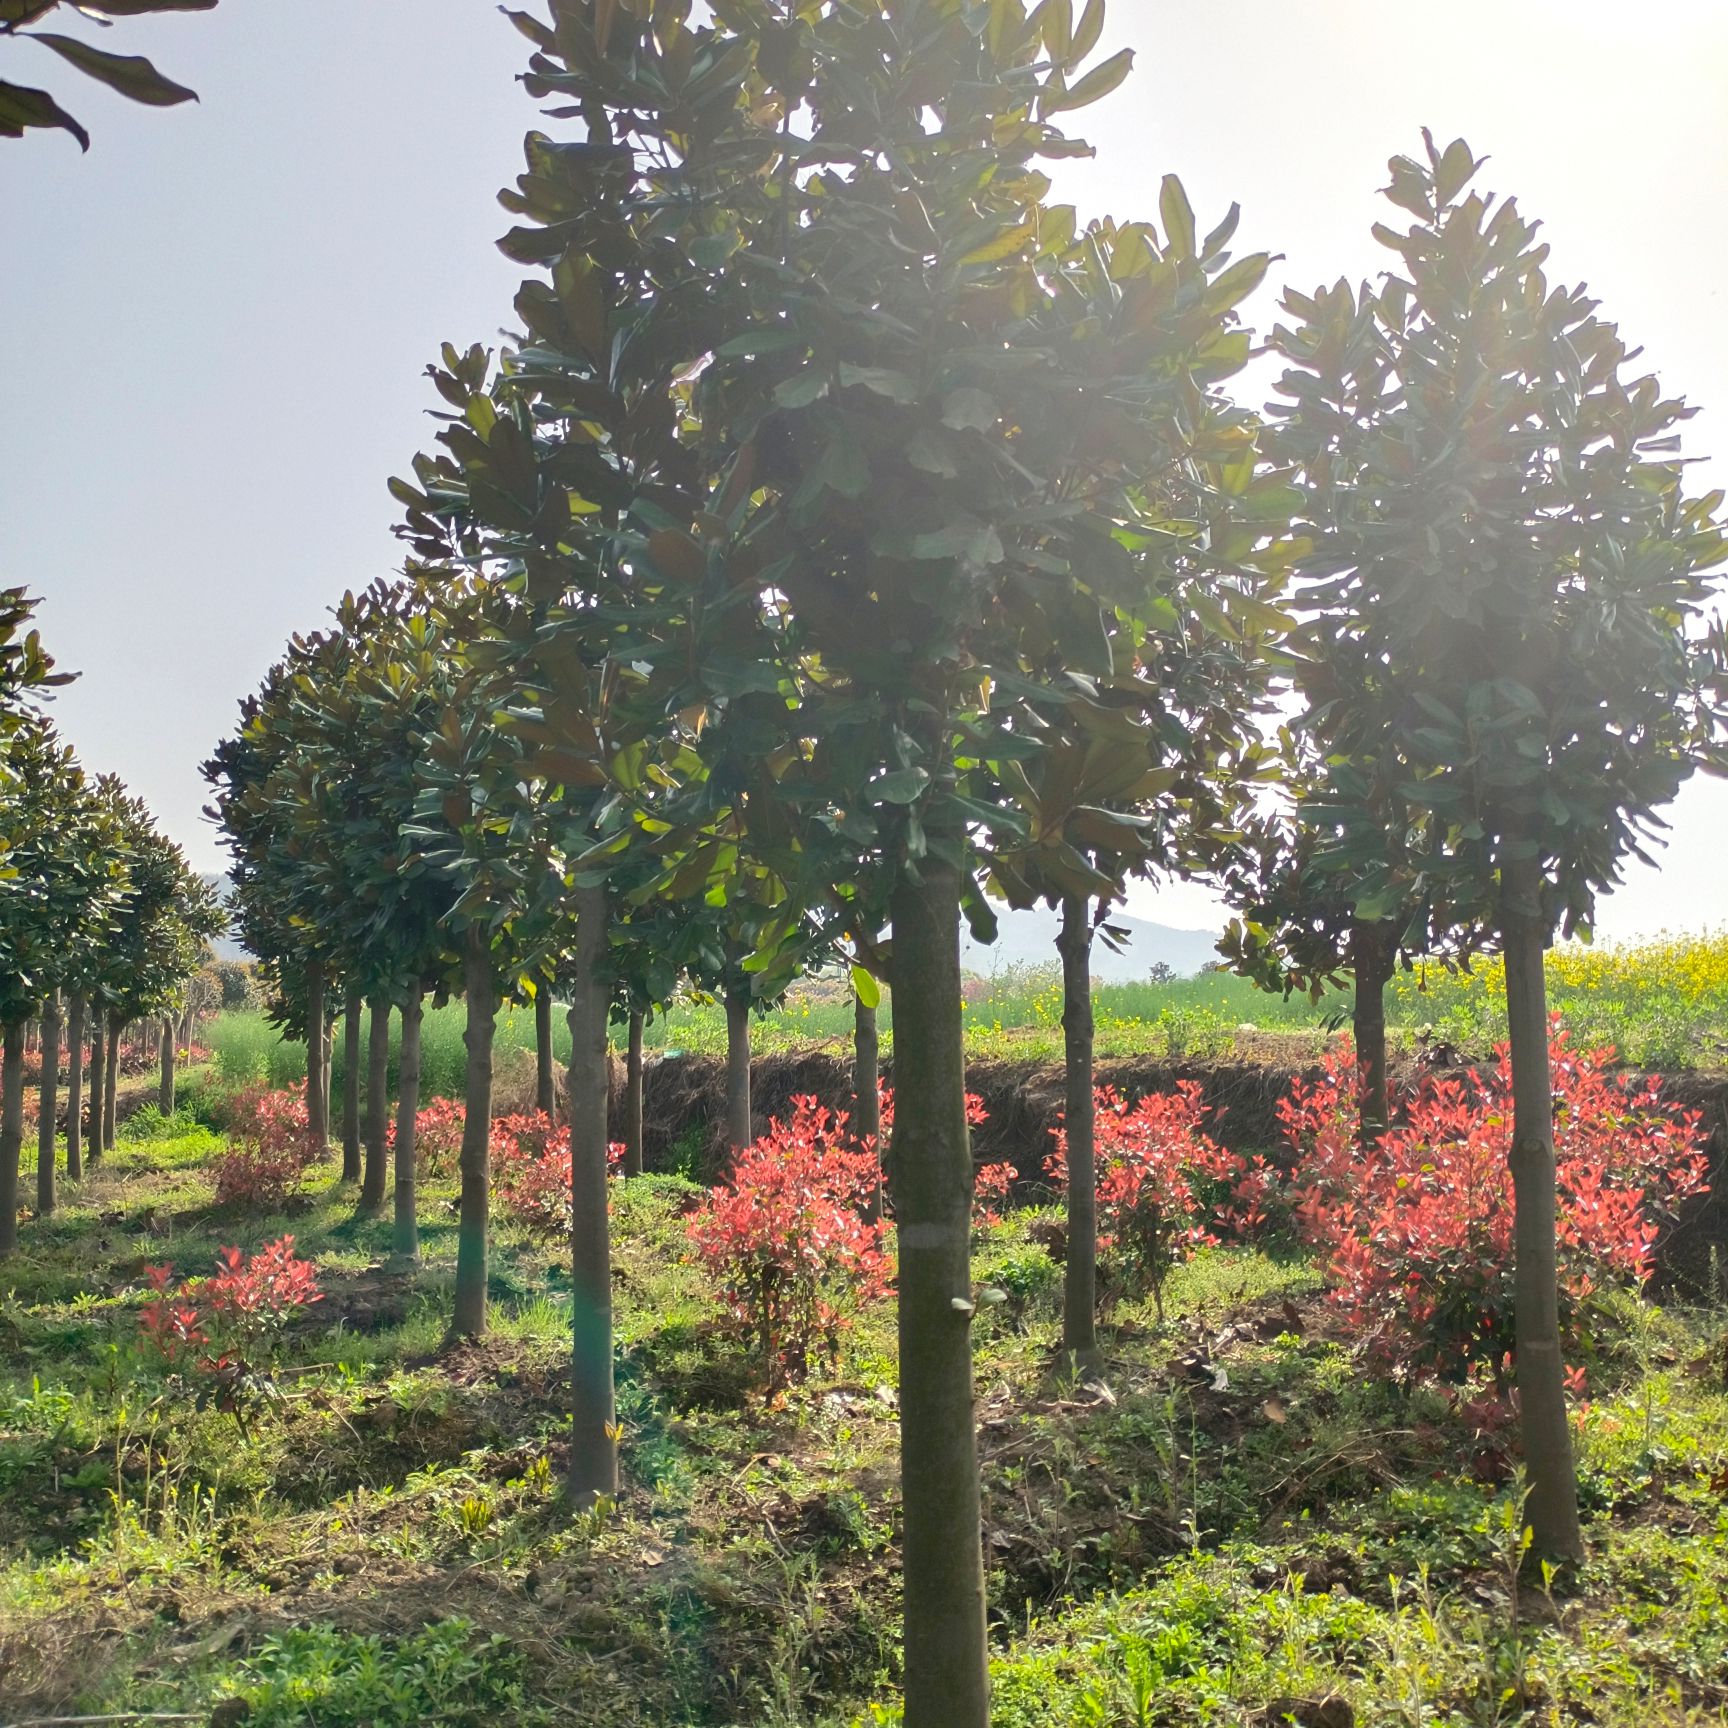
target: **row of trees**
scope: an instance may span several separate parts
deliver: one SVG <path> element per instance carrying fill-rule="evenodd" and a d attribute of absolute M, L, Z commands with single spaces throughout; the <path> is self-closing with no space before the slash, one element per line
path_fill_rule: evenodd
<path fill-rule="evenodd" d="M 211 766 L 249 934 L 318 1051 L 333 1000 L 409 1018 L 427 992 L 464 991 L 471 1021 L 457 1328 L 483 1323 L 489 1027 L 503 994 L 569 1003 L 575 1290 L 573 1499 L 586 1504 L 617 1485 L 605 1196 L 604 1027 L 663 1001 L 684 972 L 745 1016 L 805 966 L 843 954 L 857 970 L 863 1103 L 878 977 L 894 987 L 897 1109 L 886 1174 L 897 1230 L 905 1530 L 906 1722 L 983 1727 L 988 1711 L 970 1347 L 969 1197 L 958 955 L 960 919 L 987 938 L 993 898 L 1061 907 L 1070 1070 L 1067 1348 L 1094 1355 L 1089 948 L 1135 873 L 1211 873 L 1242 908 L 1233 959 L 1274 986 L 1355 980 L 1367 1134 L 1388 1121 L 1380 992 L 1400 957 L 1505 950 L 1515 1038 L 1519 1378 L 1536 1547 L 1580 1551 L 1554 1298 L 1554 1164 L 1540 954 L 1556 928 L 1587 928 L 1594 902 L 1687 771 L 1719 750 L 1723 657 L 1696 623 L 1723 551 L 1714 498 L 1687 499 L 1670 435 L 1686 410 L 1622 371 L 1631 356 L 1583 293 L 1548 286 L 1544 250 L 1513 204 L 1470 190 L 1480 165 L 1461 142 L 1393 163 L 1392 267 L 1382 284 L 1289 296 L 1281 399 L 1263 422 L 1222 393 L 1252 346 L 1235 310 L 1264 277 L 1266 258 L 1230 256 L 1235 213 L 1205 233 L 1172 178 L 1152 220 L 1080 224 L 1036 164 L 1083 150 L 1056 122 L 1122 82 L 1127 55 L 1092 65 L 1103 7 L 908 0 L 871 7 L 730 0 L 696 27 L 678 0 L 554 0 L 547 18 L 511 14 L 533 47 L 526 87 L 584 129 L 574 143 L 531 133 L 504 250 L 533 271 L 515 301 L 522 334 L 499 356 L 448 348 L 431 377 L 445 405 L 438 449 L 399 482 L 410 579 L 345 601 L 334 631 L 296 641 Z M 1281 679 L 1297 710 L 1274 744 L 1259 724 Z M 398 1247 L 412 1253 L 412 1153 L 398 1179 Z M 382 1103 L 361 1193 L 383 1204 Z"/>
<path fill-rule="evenodd" d="M 178 846 L 159 831 L 146 807 L 111 776 L 90 778 L 37 706 L 36 698 L 63 680 L 26 626 L 32 607 L 20 590 L 0 597 L 0 727 L 5 747 L 0 779 L 0 1256 L 16 1247 L 25 1102 L 25 1029 L 38 1022 L 39 1083 L 36 1212 L 44 1217 L 57 1207 L 61 1059 L 66 1065 L 66 1172 L 72 1180 L 82 1176 L 85 1152 L 83 1103 L 88 1073 L 90 1157 L 112 1145 L 120 1039 L 127 1027 L 143 1020 L 159 1022 L 162 1108 L 172 1110 L 176 1038 L 188 983 L 225 920 L 214 891 L 191 870 Z"/>

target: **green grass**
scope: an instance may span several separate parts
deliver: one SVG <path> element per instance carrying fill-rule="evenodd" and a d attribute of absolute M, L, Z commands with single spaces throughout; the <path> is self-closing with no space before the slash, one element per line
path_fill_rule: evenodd
<path fill-rule="evenodd" d="M 1728 933 L 1714 932 L 1620 947 L 1566 945 L 1549 954 L 1549 1002 L 1585 1044 L 1613 1044 L 1628 1061 L 1655 1067 L 1721 1066 L 1728 1055 Z M 1332 993 L 1320 1003 L 1268 994 L 1232 974 L 1213 972 L 1165 982 L 1108 982 L 1095 990 L 1096 1045 L 1100 1058 L 1196 1058 L 1312 1053 L 1330 1031 L 1350 1023 L 1350 994 Z M 1505 1036 L 1503 968 L 1490 956 L 1465 973 L 1424 965 L 1397 976 L 1388 994 L 1388 1024 L 1395 1044 L 1438 1040 L 1478 1058 Z M 964 1009 L 968 1057 L 1046 1063 L 1062 1059 L 1061 990 L 1057 972 L 1012 969 L 978 985 Z M 852 1005 L 842 985 L 817 979 L 753 1022 L 753 1043 L 760 1054 L 823 1046 L 843 1051 L 852 1036 Z M 225 1013 L 202 1032 L 226 1078 L 292 1086 L 305 1078 L 305 1047 L 282 1039 L 258 1013 Z M 460 1096 L 465 1063 L 462 1004 L 427 1010 L 423 1026 L 423 1083 L 429 1095 Z M 718 1055 L 725 1049 L 724 1015 L 717 1005 L 683 1000 L 649 1025 L 648 1048 Z M 502 1011 L 497 1038 L 499 1081 L 507 1094 L 531 1093 L 534 1034 L 533 1010 L 516 1005 Z M 553 1022 L 559 1062 L 568 1059 L 569 1037 L 561 1010 Z M 892 1001 L 887 998 L 880 1013 L 885 1050 L 892 1047 Z"/>
<path fill-rule="evenodd" d="M 499 1222 L 492 1261 L 493 1334 L 482 1346 L 444 1346 L 455 1246 L 448 1180 L 422 1192 L 423 1268 L 388 1272 L 388 1224 L 353 1217 L 353 1195 L 321 1171 L 289 1214 L 255 1218 L 213 1210 L 208 1161 L 221 1143 L 201 1122 L 139 1116 L 113 1154 L 0 1270 L 0 1689 L 11 1715 L 213 1710 L 233 1699 L 264 1724 L 565 1724 L 572 1728 L 845 1728 L 894 1721 L 898 1599 L 894 1311 L 887 1301 L 861 1314 L 835 1369 L 773 1403 L 682 1247 L 690 1184 L 661 1176 L 621 1186 L 613 1210 L 625 1488 L 615 1508 L 573 1520 L 558 1503 L 571 1308 L 563 1255 Z M 1616 1302 L 1576 1431 L 1592 1558 L 1576 1579 L 1520 1585 L 1517 1504 L 1497 1448 L 1470 1436 L 1451 1401 L 1370 1376 L 1306 1260 L 1285 1252 L 1207 1249 L 1170 1278 L 1165 1325 L 1130 1301 L 1106 1316 L 1107 1398 L 1055 1374 L 1062 1273 L 1045 1248 L 1054 1214 L 1028 1208 L 980 1236 L 975 1276 L 1006 1295 L 974 1320 L 997 1728 L 1300 1722 L 1311 1728 L 1590 1722 L 1618 1727 L 1721 1721 L 1728 1706 L 1728 1389 L 1722 1377 L 1728 1313 Z M 221 1411 L 199 1408 L 135 1348 L 147 1262 L 199 1271 L 223 1242 L 253 1248 L 286 1230 L 318 1264 L 326 1296 L 289 1335 L 280 1378 L 286 1397 L 242 1436 Z"/>

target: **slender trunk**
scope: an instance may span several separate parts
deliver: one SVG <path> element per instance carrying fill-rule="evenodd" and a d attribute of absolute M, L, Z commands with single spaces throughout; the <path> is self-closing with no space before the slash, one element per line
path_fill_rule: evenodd
<path fill-rule="evenodd" d="M 57 992 L 47 999 L 41 1022 L 37 1184 L 37 1211 L 39 1216 L 48 1216 L 54 1211 L 57 1201 L 56 1159 L 59 1071 L 63 1023 L 60 999 Z"/>
<path fill-rule="evenodd" d="M 104 1152 L 111 1151 L 115 1146 L 117 1123 L 117 1099 L 119 1064 L 127 1022 L 118 1016 L 111 1016 L 103 1089 L 101 1147 Z"/>
<path fill-rule="evenodd" d="M 86 1133 L 89 1162 L 93 1165 L 99 1160 L 103 1149 L 102 1131 L 106 1065 L 107 1033 L 107 1016 L 100 1004 L 92 1004 L 90 1015 L 91 1029 L 91 1048 L 88 1090 L 89 1096 Z"/>
<path fill-rule="evenodd" d="M 452 1331 L 458 1336 L 478 1337 L 485 1331 L 487 1299 L 491 1106 L 497 995 L 487 931 L 476 925 L 466 933 L 464 953 L 464 982 L 466 1002 L 465 1044 L 466 1048 L 465 1119 L 460 1158 L 459 1237 Z"/>
<path fill-rule="evenodd" d="M 67 1128 L 66 1173 L 68 1181 L 77 1182 L 82 1178 L 82 1122 L 86 1001 L 80 994 L 69 998 L 67 1025 L 68 1070 L 67 1085 Z"/>
<path fill-rule="evenodd" d="M 1097 1288 L 1096 1267 L 1097 1237 L 1095 1136 L 1094 1023 L 1090 969 L 1092 931 L 1089 897 L 1069 895 L 1063 899 L 1063 921 L 1058 943 L 1062 966 L 1064 995 L 1063 1016 L 1066 1084 L 1064 1118 L 1067 1165 L 1067 1237 L 1064 1278 L 1063 1347 L 1079 1370 L 1095 1369 L 1101 1363 L 1096 1331 Z"/>
<path fill-rule="evenodd" d="M 418 1262 L 416 1166 L 417 1117 L 421 1074 L 421 1032 L 423 1013 L 423 991 L 418 980 L 410 982 L 401 1013 L 399 1082 L 394 1155 L 394 1252 L 405 1263 Z"/>
<path fill-rule="evenodd" d="M 931 853 L 920 865 L 920 882 L 899 881 L 892 900 L 896 1110 L 887 1176 L 897 1217 L 903 1545 L 905 1728 L 988 1728 L 990 1712 L 971 1340 L 970 1220 L 973 1174 L 966 1118 L 959 956 L 958 872 Z"/>
<path fill-rule="evenodd" d="M 388 1124 L 389 1120 L 388 1075 L 390 1001 L 382 994 L 372 997 L 369 1008 L 368 1066 L 363 1180 L 357 1209 L 363 1214 L 374 1214 L 383 1207 L 388 1171 Z"/>
<path fill-rule="evenodd" d="M 728 990 L 725 996 L 727 1046 L 726 1061 L 726 1118 L 729 1149 L 734 1155 L 754 1140 L 751 1095 L 750 998 L 748 991 Z"/>
<path fill-rule="evenodd" d="M 572 1167 L 573 1421 L 568 1486 L 573 1505 L 581 1509 L 617 1492 L 618 1468 L 613 1359 L 613 1336 L 607 1177 L 607 1023 L 613 983 L 607 973 L 609 909 L 604 885 L 575 889 L 577 928 L 574 973 L 568 1017 L 572 1038 L 567 1100 Z"/>
<path fill-rule="evenodd" d="M 537 983 L 535 999 L 536 1055 L 537 1063 L 536 1086 L 536 1108 L 549 1116 L 555 1116 L 557 1107 L 553 1028 L 553 1003 L 549 981 L 541 980 Z"/>
<path fill-rule="evenodd" d="M 176 1088 L 176 1068 L 175 1020 L 171 1014 L 161 1020 L 159 1035 L 159 1069 L 158 1108 L 163 1116 L 171 1116 L 175 1110 Z"/>
<path fill-rule="evenodd" d="M 645 1016 L 642 1010 L 632 1009 L 629 1016 L 622 1138 L 624 1149 L 622 1172 L 625 1177 L 639 1176 L 643 1170 L 643 1041 Z"/>
<path fill-rule="evenodd" d="M 335 1033 L 334 1016 L 326 1009 L 324 1020 L 321 1078 L 325 1132 L 325 1156 L 328 1157 L 328 1146 L 333 1123 L 332 1102 L 332 1081 Z"/>
<path fill-rule="evenodd" d="M 326 977 L 323 963 L 315 962 L 308 965 L 306 975 L 306 1035 L 307 1069 L 305 1096 L 308 1118 L 308 1133 L 320 1159 L 328 1158 L 329 1127 L 328 1102 L 324 1064 L 325 1040 Z"/>
<path fill-rule="evenodd" d="M 879 1032 L 877 1010 L 854 993 L 854 1077 L 852 1127 L 858 1141 L 873 1148 L 877 1161 L 877 1177 L 866 1208 L 867 1222 L 880 1222 L 883 1214 L 880 1082 Z"/>
<path fill-rule="evenodd" d="M 342 1182 L 359 1182 L 362 1174 L 361 1134 L 362 998 L 358 991 L 351 989 L 346 996 L 344 1015 L 343 1161 Z"/>
<path fill-rule="evenodd" d="M 1501 930 L 1504 953 L 1513 1091 L 1513 1133 L 1510 1160 L 1514 1194 L 1516 1376 L 1528 1493 L 1525 1510 L 1534 1555 L 1551 1559 L 1582 1559 L 1584 1551 L 1569 1423 L 1566 1408 L 1558 1310 L 1556 1159 L 1553 1132 L 1553 1099 L 1543 962 L 1547 931 L 1540 909 L 1540 862 L 1533 858 L 1506 861 L 1502 866 Z"/>
<path fill-rule="evenodd" d="M 1390 1122 L 1384 992 L 1396 964 L 1396 937 L 1391 923 L 1356 921 L 1351 926 L 1350 956 L 1354 987 L 1353 1030 L 1359 1077 L 1359 1139 L 1364 1146 L 1376 1142 Z"/>
<path fill-rule="evenodd" d="M 0 1259 L 16 1250 L 21 1151 L 23 1138 L 24 1076 L 24 1025 L 13 1021 L 3 1028 L 3 1053 L 0 1057 Z"/>

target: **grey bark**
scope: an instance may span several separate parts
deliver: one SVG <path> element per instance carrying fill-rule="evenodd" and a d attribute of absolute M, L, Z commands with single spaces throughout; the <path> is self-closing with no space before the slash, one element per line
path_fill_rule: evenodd
<path fill-rule="evenodd" d="M 581 1509 L 618 1490 L 607 1168 L 607 1022 L 613 984 L 607 970 L 609 908 L 604 885 L 576 888 L 577 937 L 568 1018 L 572 1039 L 567 1098 L 572 1169 L 573 1423 L 568 1485 L 572 1504 Z"/>
<path fill-rule="evenodd" d="M 87 1006 L 84 996 L 75 995 L 70 998 L 67 1019 L 68 1071 L 67 1084 L 67 1131 L 66 1174 L 69 1181 L 76 1182 L 82 1179 L 83 1106 L 86 1020 Z"/>
<path fill-rule="evenodd" d="M 363 1180 L 357 1209 L 364 1214 L 377 1213 L 383 1206 L 388 1173 L 388 1131 L 389 1113 L 388 1080 L 390 1000 L 382 994 L 374 996 L 369 1003 L 368 1062 Z"/>
<path fill-rule="evenodd" d="M 881 1145 L 880 1054 L 878 1012 L 854 992 L 854 1063 L 852 1129 L 860 1143 L 873 1145 L 877 1161 L 877 1178 L 866 1207 L 867 1221 L 880 1222 L 883 1214 L 883 1189 L 882 1170 L 884 1149 Z"/>
<path fill-rule="evenodd" d="M 971 1342 L 970 1221 L 973 1173 L 966 1117 L 959 955 L 958 872 L 932 855 L 920 862 L 921 881 L 901 880 L 893 892 L 891 970 L 894 1003 L 896 1113 L 887 1175 L 898 1228 L 901 1475 L 903 1496 L 904 1728 L 989 1728 L 989 1690 Z"/>
<path fill-rule="evenodd" d="M 362 1175 L 361 1135 L 362 999 L 359 991 L 350 989 L 346 997 L 344 1015 L 343 1155 L 341 1179 L 345 1182 L 359 1182 Z"/>
<path fill-rule="evenodd" d="M 1359 1075 L 1359 1138 L 1365 1145 L 1377 1139 L 1389 1124 L 1390 1113 L 1384 992 L 1396 965 L 1397 941 L 1391 923 L 1357 921 L 1351 928 L 1350 954 L 1354 988 L 1353 1031 Z"/>
<path fill-rule="evenodd" d="M 1553 1099 L 1543 958 L 1548 933 L 1540 911 L 1541 863 L 1533 858 L 1506 861 L 1502 867 L 1501 931 L 1504 953 L 1513 1091 L 1514 1276 L 1516 1371 L 1528 1496 L 1524 1505 L 1533 1555 L 1554 1560 L 1581 1560 L 1584 1550 L 1570 1428 L 1566 1407 L 1558 1311 L 1556 1159 L 1553 1132 Z"/>
<path fill-rule="evenodd" d="M 475 926 L 465 937 L 464 957 L 466 1077 L 465 1082 L 465 1121 L 459 1161 L 460 1177 L 458 1253 L 452 1332 L 457 1336 L 478 1337 L 486 1330 L 487 1306 L 491 1105 L 497 996 L 487 932 Z"/>
<path fill-rule="evenodd" d="M 123 1018 L 115 1015 L 110 1017 L 103 1092 L 101 1147 L 104 1152 L 111 1151 L 115 1144 L 117 1124 L 117 1099 L 119 1064 L 127 1023 Z"/>
<path fill-rule="evenodd" d="M 750 996 L 748 991 L 728 990 L 725 995 L 726 1035 L 726 1114 L 728 1147 L 734 1154 L 752 1143 L 754 1138 L 751 1093 Z"/>
<path fill-rule="evenodd" d="M 1094 1020 L 1090 968 L 1093 933 L 1088 897 L 1069 895 L 1063 899 L 1063 920 L 1058 942 L 1062 965 L 1064 995 L 1065 1091 L 1064 1123 L 1067 1157 L 1067 1239 L 1064 1270 L 1063 1348 L 1081 1371 L 1098 1367 L 1096 1252 L 1097 1245 L 1094 1048 Z"/>
<path fill-rule="evenodd" d="M 176 1052 L 174 1015 L 165 1015 L 161 1021 L 159 1031 L 159 1065 L 158 1108 L 163 1116 L 171 1116 L 175 1110 L 176 1092 Z"/>
<path fill-rule="evenodd" d="M 90 1011 L 90 1028 L 91 1050 L 89 1074 L 86 1136 L 89 1162 L 93 1164 L 99 1160 L 102 1150 L 103 1103 L 105 1086 L 107 1033 L 107 1015 L 99 1003 L 92 1003 Z"/>
<path fill-rule="evenodd" d="M 57 1205 L 57 1128 L 59 1072 L 63 1023 L 60 999 L 57 992 L 47 999 L 41 1021 L 37 1181 L 37 1214 L 48 1217 Z"/>
<path fill-rule="evenodd" d="M 10 1255 L 17 1247 L 19 1184 L 24 1118 L 24 1023 L 8 1022 L 0 1040 L 0 1259 Z"/>
<path fill-rule="evenodd" d="M 553 1030 L 553 1003 L 549 980 L 538 980 L 534 1001 L 536 1032 L 536 1108 L 549 1116 L 555 1116 L 557 1107 Z"/>
<path fill-rule="evenodd" d="M 326 974 L 323 964 L 314 962 L 308 965 L 306 975 L 306 1035 L 307 1069 L 305 1099 L 308 1115 L 308 1132 L 320 1160 L 328 1157 L 329 1127 L 327 1085 L 324 1063 L 325 1043 Z"/>
<path fill-rule="evenodd" d="M 629 1015 L 622 1131 L 621 1139 L 624 1146 L 622 1172 L 625 1177 L 639 1176 L 643 1170 L 643 1058 L 644 1012 L 634 1008 Z"/>
<path fill-rule="evenodd" d="M 423 1017 L 423 990 L 417 980 L 408 987 L 401 1013 L 399 1082 L 394 1155 L 394 1253 L 403 1263 L 417 1263 L 419 1256 L 417 1221 L 417 1120 L 421 1078 L 421 1033 Z"/>

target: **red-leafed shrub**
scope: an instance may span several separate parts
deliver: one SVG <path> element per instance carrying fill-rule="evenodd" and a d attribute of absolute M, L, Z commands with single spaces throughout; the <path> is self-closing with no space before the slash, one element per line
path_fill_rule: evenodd
<path fill-rule="evenodd" d="M 307 1167 L 324 1152 L 310 1133 L 307 1108 L 301 1092 L 250 1087 L 237 1094 L 228 1107 L 230 1146 L 215 1161 L 216 1202 L 256 1210 L 281 1210 L 298 1191 Z"/>
<path fill-rule="evenodd" d="M 315 1265 L 293 1254 L 294 1238 L 289 1234 L 246 1257 L 236 1246 L 219 1249 L 217 1272 L 209 1278 L 184 1280 L 174 1288 L 172 1266 L 150 1265 L 144 1270 L 156 1297 L 140 1311 L 140 1342 L 174 1373 L 192 1376 L 198 1383 L 197 1408 L 213 1407 L 234 1416 L 244 1434 L 247 1410 L 278 1395 L 272 1372 L 277 1337 L 297 1313 L 321 1300 Z"/>
<path fill-rule="evenodd" d="M 419 1109 L 416 1116 L 414 1149 L 417 1178 L 445 1177 L 457 1167 L 465 1125 L 465 1105 L 461 1101 L 437 1097 Z M 393 1153 L 396 1139 L 396 1121 L 393 1115 L 388 1125 L 388 1141 Z"/>
<path fill-rule="evenodd" d="M 1385 1365 L 1411 1375 L 1460 1383 L 1485 1370 L 1502 1394 L 1510 1384 L 1514 1343 L 1512 1101 L 1509 1051 L 1501 1046 L 1492 1071 L 1424 1081 L 1399 1121 L 1369 1147 L 1358 1147 L 1354 1058 L 1347 1046 L 1334 1052 L 1320 1081 L 1296 1083 L 1278 1111 L 1297 1163 L 1297 1219 L 1306 1236 L 1326 1254 L 1335 1294 Z M 1683 1198 L 1704 1188 L 1707 1168 L 1699 1116 L 1662 1103 L 1658 1080 L 1608 1072 L 1612 1050 L 1578 1051 L 1556 1021 L 1549 1046 L 1554 1090 L 1562 1334 L 1588 1344 L 1593 1296 L 1607 1283 L 1639 1283 L 1649 1275 L 1660 1220 Z"/>
<path fill-rule="evenodd" d="M 772 1387 L 804 1375 L 818 1346 L 833 1360 L 851 1311 L 885 1294 L 889 1270 L 881 1249 L 882 1225 L 866 1223 L 860 1214 L 877 1187 L 878 1171 L 874 1148 L 859 1148 L 848 1135 L 845 1115 L 831 1113 L 811 1097 L 797 1097 L 790 1120 L 773 1122 L 766 1134 L 736 1155 L 728 1182 L 712 1190 L 704 1207 L 687 1224 L 699 1261 L 718 1279 L 720 1300 L 757 1345 Z"/>
<path fill-rule="evenodd" d="M 501 1116 L 492 1123 L 491 1160 L 494 1182 L 503 1209 L 533 1233 L 551 1240 L 568 1241 L 573 1230 L 572 1159 L 567 1128 L 559 1125 L 544 1111 Z M 608 1171 L 615 1175 L 621 1167 L 625 1149 L 621 1141 L 608 1144 Z"/>
<path fill-rule="evenodd" d="M 1162 1292 L 1170 1271 L 1201 1246 L 1246 1231 L 1259 1222 L 1271 1177 L 1261 1158 L 1247 1159 L 1222 1147 L 1202 1130 L 1206 1111 L 1198 1082 L 1183 1081 L 1172 1092 L 1149 1094 L 1132 1105 L 1110 1086 L 1096 1090 L 1095 1152 L 1100 1251 L 1111 1282 L 1124 1290 L 1151 1292 L 1159 1319 L 1163 1318 Z M 1053 1130 L 1056 1148 L 1045 1161 L 1046 1172 L 1061 1187 L 1068 1181 L 1066 1130 Z"/>
<path fill-rule="evenodd" d="M 1003 1221 L 997 1207 L 1006 1202 L 1011 1192 L 1017 1174 L 1014 1164 L 1007 1162 L 996 1162 L 977 1167 L 974 1176 L 973 1223 L 975 1232 L 984 1230 Z"/>

